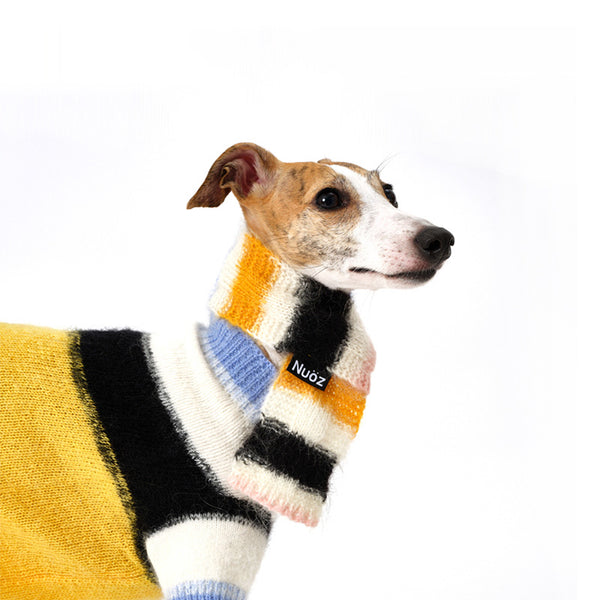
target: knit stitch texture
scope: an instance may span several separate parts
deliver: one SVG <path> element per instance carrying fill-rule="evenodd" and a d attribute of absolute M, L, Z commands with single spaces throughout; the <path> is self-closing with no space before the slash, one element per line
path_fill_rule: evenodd
<path fill-rule="evenodd" d="M 254 237 L 243 234 L 226 261 L 210 303 L 214 315 L 208 327 L 197 326 L 178 334 L 149 334 L 128 330 L 66 332 L 21 325 L 0 325 L 0 597 L 9 600 L 46 599 L 79 600 L 167 598 L 171 600 L 245 600 L 265 550 L 274 511 L 311 526 L 317 523 L 329 489 L 329 478 L 359 428 L 375 354 L 348 294 L 331 290 L 285 266 Z M 312 367 L 331 378 L 323 391 L 308 383 Z M 275 366 L 265 356 L 266 349 L 281 358 Z"/>
<path fill-rule="evenodd" d="M 261 417 L 250 436 L 238 451 L 230 481 L 233 486 L 269 509 L 311 526 L 317 525 L 328 491 L 331 474 L 357 432 L 369 387 L 370 374 L 374 366 L 375 354 L 348 293 L 329 289 L 288 267 L 254 237 L 245 234 L 233 251 L 222 272 L 210 305 L 217 316 L 235 326 L 265 346 L 270 346 L 283 354 L 281 365 L 262 405 Z M 314 365 L 331 378 L 325 390 L 317 388 L 288 370 L 292 360 L 298 361 L 296 371 L 310 372 L 306 365 Z"/>

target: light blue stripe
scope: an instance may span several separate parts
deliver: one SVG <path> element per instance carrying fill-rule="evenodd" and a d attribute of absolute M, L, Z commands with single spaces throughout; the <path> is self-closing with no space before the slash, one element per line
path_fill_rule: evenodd
<path fill-rule="evenodd" d="M 246 600 L 246 593 L 238 587 L 228 583 L 215 581 L 206 580 L 204 581 L 191 581 L 180 584 L 168 592 L 165 600 Z"/>
<path fill-rule="evenodd" d="M 250 418 L 257 419 L 265 397 L 277 373 L 275 366 L 267 359 L 251 337 L 239 328 L 220 318 L 214 318 L 209 327 L 202 332 L 201 339 L 204 352 L 214 373 L 221 381 L 224 387 Z"/>

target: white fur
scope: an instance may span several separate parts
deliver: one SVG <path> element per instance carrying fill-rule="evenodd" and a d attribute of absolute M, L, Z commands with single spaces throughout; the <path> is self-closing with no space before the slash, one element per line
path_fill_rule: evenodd
<path fill-rule="evenodd" d="M 356 191 L 360 198 L 361 217 L 353 233 L 353 239 L 358 245 L 359 250 L 356 254 L 323 269 L 313 277 L 328 287 L 343 289 L 378 289 L 384 287 L 413 287 L 416 283 L 409 279 L 385 277 L 431 268 L 419 255 L 413 241 L 417 232 L 424 227 L 432 225 L 427 221 L 405 214 L 393 207 L 383 193 L 372 186 L 366 177 L 349 168 L 338 165 L 328 165 L 337 173 L 343 176 Z M 356 273 L 349 270 L 353 267 L 369 269 L 377 273 Z"/>

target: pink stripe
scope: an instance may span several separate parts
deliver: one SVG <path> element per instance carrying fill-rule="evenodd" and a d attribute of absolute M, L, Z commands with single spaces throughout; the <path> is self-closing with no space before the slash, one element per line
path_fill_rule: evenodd
<path fill-rule="evenodd" d="M 370 388 L 371 374 L 375 367 L 376 361 L 376 353 L 374 348 L 370 343 L 369 351 L 367 357 L 363 363 L 362 368 L 360 372 L 361 374 L 356 383 L 356 387 L 361 391 L 368 395 Z"/>
<path fill-rule="evenodd" d="M 260 490 L 258 484 L 252 481 L 246 476 L 239 474 L 233 474 L 230 479 L 231 485 L 270 510 L 276 512 L 285 516 L 296 522 L 302 523 L 311 527 L 315 527 L 318 523 L 318 518 L 311 515 L 305 511 L 300 507 L 295 507 L 280 500 L 275 500 L 271 498 L 269 494 Z"/>

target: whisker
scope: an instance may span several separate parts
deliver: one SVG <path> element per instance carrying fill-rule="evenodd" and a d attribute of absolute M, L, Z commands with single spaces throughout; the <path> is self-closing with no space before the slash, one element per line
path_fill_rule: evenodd
<path fill-rule="evenodd" d="M 375 170 L 378 174 L 395 158 L 401 154 L 400 152 L 396 152 L 388 155 L 378 166 Z"/>
<path fill-rule="evenodd" d="M 317 269 L 316 272 L 310 274 L 309 276 L 313 278 L 316 278 L 317 276 L 328 268 L 327 266 L 323 266 L 319 268 L 317 267 L 314 268 Z"/>
<path fill-rule="evenodd" d="M 286 234 L 278 236 L 272 236 L 268 238 L 267 242 L 270 243 L 275 241 L 284 240 L 288 239 L 289 236 Z"/>

